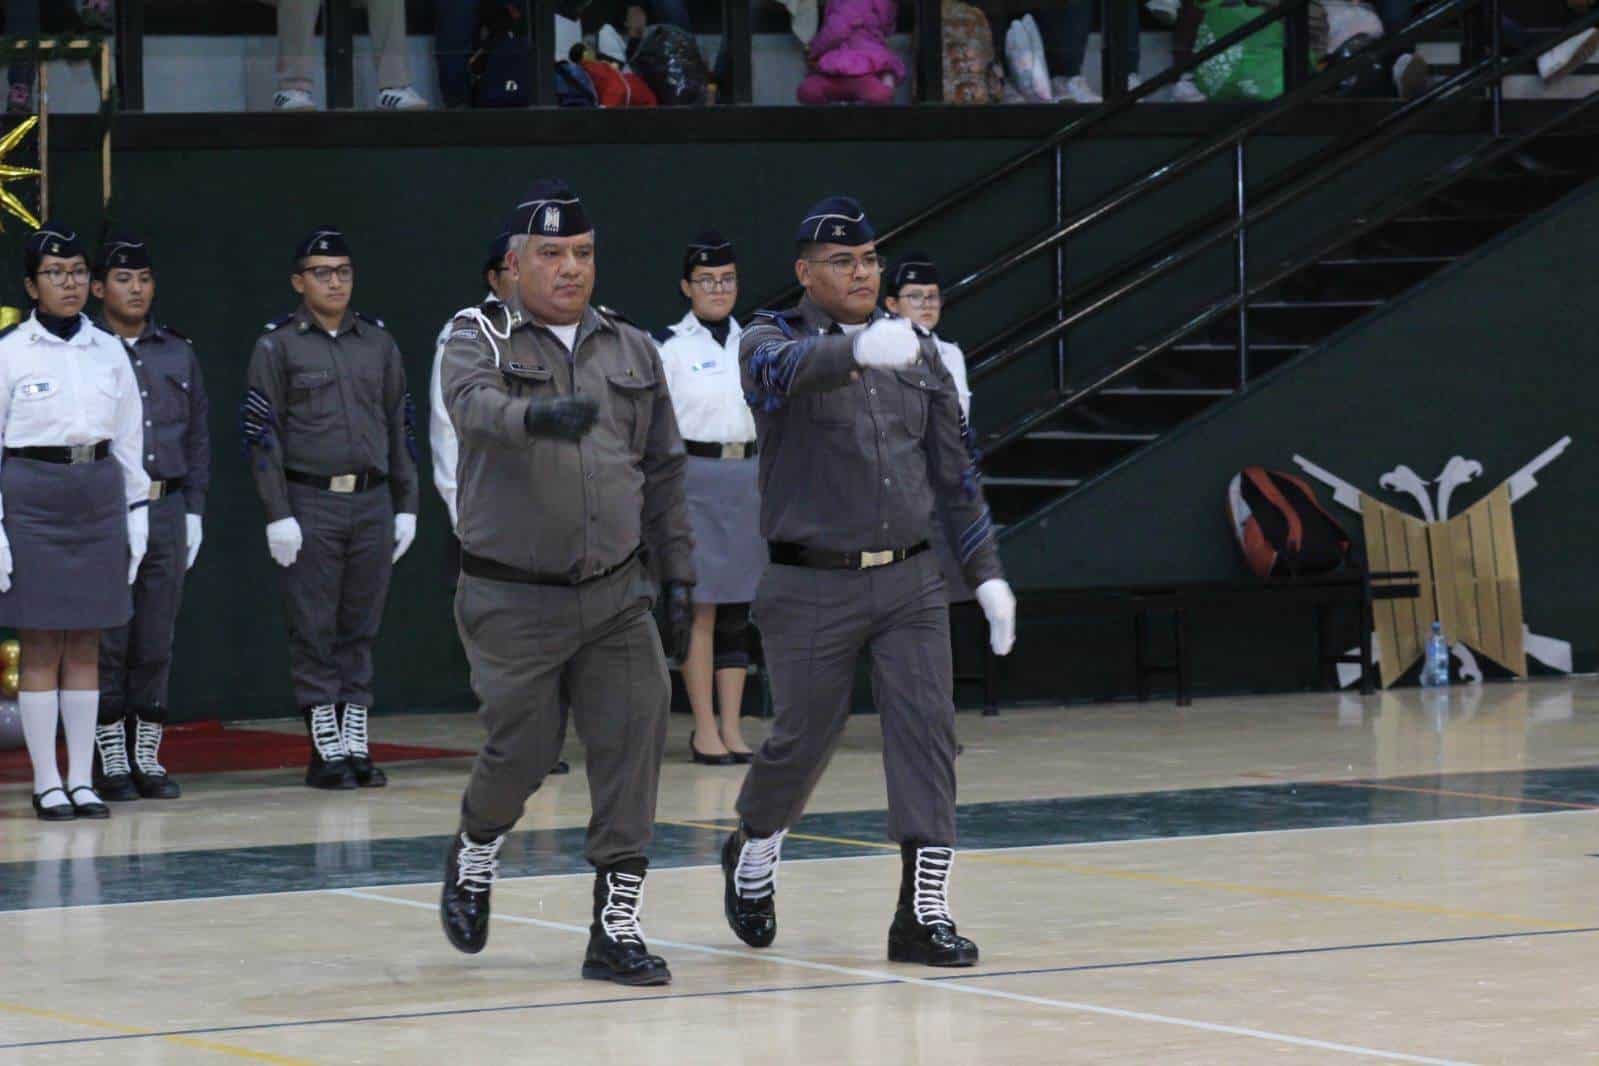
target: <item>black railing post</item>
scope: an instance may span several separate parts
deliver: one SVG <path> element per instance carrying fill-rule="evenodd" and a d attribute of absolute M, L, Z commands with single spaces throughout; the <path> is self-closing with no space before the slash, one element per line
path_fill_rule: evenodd
<path fill-rule="evenodd" d="M 1241 392 L 1247 387 L 1249 376 L 1249 341 L 1247 296 L 1248 286 L 1247 233 L 1246 219 L 1248 214 L 1244 142 L 1240 139 L 1234 146 L 1235 211 L 1239 227 L 1235 237 L 1235 271 L 1238 300 L 1237 313 L 1238 341 L 1238 388 Z"/>
<path fill-rule="evenodd" d="M 723 37 L 722 47 L 727 58 L 727 84 L 721 86 L 722 103 L 740 105 L 753 103 L 753 47 L 750 12 L 750 0 L 722 0 Z"/>
<path fill-rule="evenodd" d="M 923 103 L 938 103 L 943 101 L 942 68 L 942 23 L 941 0 L 916 0 L 914 41 L 916 78 L 915 99 Z"/>
<path fill-rule="evenodd" d="M 1481 0 L 1482 17 L 1488 21 L 1487 36 L 1492 55 L 1497 60 L 1503 57 L 1502 27 L 1500 19 L 1500 7 L 1499 0 Z M 1490 111 L 1491 133 L 1496 138 L 1502 135 L 1503 77 L 1493 82 L 1490 88 Z"/>
<path fill-rule="evenodd" d="M 1129 47 L 1126 5 L 1134 0 L 1103 0 L 1100 6 L 1102 26 L 1102 94 L 1107 100 L 1124 95 L 1127 90 L 1127 77 L 1133 72 L 1128 69 L 1127 58 Z"/>
<path fill-rule="evenodd" d="M 1064 147 L 1056 144 L 1053 154 L 1053 221 L 1057 228 L 1064 223 L 1065 216 L 1065 194 Z M 1066 288 L 1066 242 L 1061 242 L 1055 250 L 1055 298 L 1057 321 L 1065 315 L 1064 303 Z M 1056 340 L 1055 387 L 1057 392 L 1064 393 L 1068 379 L 1066 337 L 1063 332 Z"/>
<path fill-rule="evenodd" d="M 350 0 L 326 0 L 323 8 L 327 105 L 329 109 L 348 109 L 354 107 L 353 32 Z"/>
<path fill-rule="evenodd" d="M 1308 76 L 1310 68 L 1309 16 L 1308 3 L 1297 3 L 1286 12 L 1284 20 L 1284 92 L 1291 92 L 1303 85 Z"/>
<path fill-rule="evenodd" d="M 557 102 L 555 96 L 555 70 L 557 59 L 555 52 L 556 6 L 553 0 L 526 0 L 532 61 L 530 99 L 532 106 L 539 107 L 554 106 Z"/>
<path fill-rule="evenodd" d="M 116 56 L 115 79 L 117 90 L 116 106 L 122 110 L 142 111 L 145 105 L 144 90 L 144 0 L 119 0 L 115 6 L 115 32 Z"/>

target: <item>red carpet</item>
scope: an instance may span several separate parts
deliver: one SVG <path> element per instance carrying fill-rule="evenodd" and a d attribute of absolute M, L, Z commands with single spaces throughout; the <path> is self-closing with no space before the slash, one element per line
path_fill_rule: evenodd
<path fill-rule="evenodd" d="M 309 759 L 309 741 L 305 736 L 257 729 L 226 727 L 219 721 L 205 721 L 168 727 L 161 749 L 161 762 L 172 774 L 303 768 Z M 371 755 L 377 763 L 472 756 L 473 752 L 431 747 L 382 743 L 371 744 Z M 0 783 L 32 782 L 32 771 L 25 749 L 0 752 Z M 65 772 L 65 748 L 58 752 L 61 768 Z"/>

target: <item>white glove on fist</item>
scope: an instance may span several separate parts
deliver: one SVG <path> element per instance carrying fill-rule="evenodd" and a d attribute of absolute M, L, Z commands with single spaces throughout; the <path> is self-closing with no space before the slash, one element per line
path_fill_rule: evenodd
<path fill-rule="evenodd" d="M 918 359 L 920 346 L 912 323 L 906 318 L 881 318 L 854 336 L 853 349 L 855 362 L 863 368 L 894 369 L 909 367 Z"/>
<path fill-rule="evenodd" d="M 187 555 L 185 569 L 192 569 L 203 540 L 203 521 L 201 516 L 196 514 L 186 514 L 186 539 Z"/>
<path fill-rule="evenodd" d="M 300 526 L 295 518 L 290 517 L 269 523 L 266 528 L 267 539 L 271 556 L 276 563 L 285 568 L 294 564 L 303 544 L 303 538 Z"/>
<path fill-rule="evenodd" d="M 136 579 L 139 568 L 146 553 L 148 544 L 149 515 L 147 507 L 139 507 L 128 512 L 127 524 L 130 555 L 130 564 L 127 583 L 133 584 Z"/>
<path fill-rule="evenodd" d="M 1007 582 L 1002 579 L 990 579 L 977 586 L 975 594 L 989 625 L 991 648 L 996 655 L 1003 656 L 1009 653 L 1014 645 L 1016 602 L 1013 592 Z"/>
<path fill-rule="evenodd" d="M 417 521 L 416 515 L 407 513 L 397 513 L 394 518 L 394 536 L 395 546 L 392 561 L 397 562 L 407 551 L 415 538 Z"/>

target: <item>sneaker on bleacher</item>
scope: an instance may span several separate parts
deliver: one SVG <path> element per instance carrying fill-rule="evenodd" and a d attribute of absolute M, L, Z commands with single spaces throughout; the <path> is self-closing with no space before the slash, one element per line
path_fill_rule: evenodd
<path fill-rule="evenodd" d="M 1539 74 L 1545 83 L 1552 82 L 1571 73 L 1589 60 L 1599 48 L 1599 29 L 1590 28 L 1539 55 L 1537 62 Z"/>
<path fill-rule="evenodd" d="M 428 102 L 409 85 L 381 89 L 378 93 L 376 107 L 381 110 L 412 111 L 425 110 L 429 108 Z"/>
<path fill-rule="evenodd" d="M 1208 98 L 1198 87 L 1191 74 L 1183 74 L 1170 91 L 1170 98 L 1172 102 L 1189 103 L 1195 103 L 1206 102 Z"/>
<path fill-rule="evenodd" d="M 273 96 L 273 107 L 275 111 L 295 112 L 316 110 L 316 105 L 309 91 L 297 89 L 279 89 Z"/>
<path fill-rule="evenodd" d="M 1100 94 L 1094 91 L 1083 76 L 1079 75 L 1068 78 L 1061 76 L 1054 77 L 1051 82 L 1053 100 L 1058 103 L 1070 103 L 1096 105 L 1103 102 Z"/>
<path fill-rule="evenodd" d="M 1430 85 L 1430 66 L 1419 53 L 1407 53 L 1398 57 L 1392 69 L 1392 75 L 1395 86 L 1400 98 L 1408 100 L 1422 95 Z"/>

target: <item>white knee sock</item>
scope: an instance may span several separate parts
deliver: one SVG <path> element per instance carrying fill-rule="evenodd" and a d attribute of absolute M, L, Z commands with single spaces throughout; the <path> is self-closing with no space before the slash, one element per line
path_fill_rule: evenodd
<path fill-rule="evenodd" d="M 21 717 L 26 745 L 34 771 L 34 794 L 41 794 L 49 789 L 62 787 L 56 757 L 56 741 L 59 712 L 58 691 L 52 690 L 44 692 L 21 691 L 18 695 L 19 713 Z M 59 796 L 51 796 L 50 805 L 66 804 L 65 800 Z"/>
<path fill-rule="evenodd" d="M 63 690 L 60 694 L 60 706 L 69 756 L 67 781 L 69 790 L 91 785 L 95 734 L 98 717 L 99 690 Z"/>

